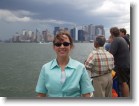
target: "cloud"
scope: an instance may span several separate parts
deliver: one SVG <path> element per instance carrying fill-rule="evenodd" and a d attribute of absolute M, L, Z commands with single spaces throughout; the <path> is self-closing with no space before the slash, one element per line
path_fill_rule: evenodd
<path fill-rule="evenodd" d="M 26 0 L 22 1 L 16 0 L 1 0 L 0 3 L 0 22 L 1 26 L 6 26 L 4 22 L 10 22 L 14 24 L 16 28 L 17 23 L 18 25 L 18 29 L 20 26 L 20 28 L 28 26 L 28 28 L 33 26 L 34 27 L 41 27 L 42 24 L 43 28 L 44 28 L 49 24 L 50 26 L 59 25 L 84 25 L 95 24 L 93 25 L 101 24 L 105 26 L 106 32 L 109 32 L 108 29 L 113 26 L 125 27 L 130 30 L 130 1 L 124 0 Z M 12 26 L 7 26 L 8 29 L 14 25 L 10 24 Z M 0 29 L 0 33 L 4 32 Z"/>
<path fill-rule="evenodd" d="M 75 23 L 66 21 L 59 20 L 51 19 L 40 20 L 38 19 L 33 19 L 29 22 L 35 23 L 46 24 L 51 24 L 64 25 L 62 24 L 71 25 L 75 25 Z"/>
<path fill-rule="evenodd" d="M 9 22 L 26 22 L 30 21 L 30 17 L 25 17 L 27 16 L 21 17 L 16 16 L 13 12 L 12 12 L 8 10 L 2 10 L 1 8 L 0 13 L 0 20 L 6 21 Z"/>
<path fill-rule="evenodd" d="M 130 10 L 129 6 L 130 8 L 130 2 L 125 1 L 127 2 L 118 2 L 114 0 L 114 1 L 109 0 L 105 0 L 102 4 L 101 6 L 97 7 L 95 8 L 97 9 L 93 9 L 89 12 L 91 13 L 92 11 L 92 14 L 96 16 L 96 15 L 101 16 L 119 16 L 127 14 L 129 14 Z"/>
<path fill-rule="evenodd" d="M 12 11 L 15 15 L 20 16 L 33 16 L 37 15 L 37 13 L 29 12 L 31 11 L 21 10 L 14 10 L 16 11 Z M 10 10 L 9 9 L 9 11 L 10 11 Z"/>
<path fill-rule="evenodd" d="M 28 16 L 31 15 L 29 16 L 37 15 L 34 13 L 32 13 L 28 11 L 20 10 L 16 11 L 2 10 L 1 8 L 0 13 L 0 20 L 2 20 L 8 22 L 27 22 L 34 23 L 38 23 L 47 24 L 45 23 L 50 24 L 70 24 L 68 25 L 72 24 L 71 25 L 75 24 L 75 23 L 67 21 L 52 19 L 34 19 Z"/>

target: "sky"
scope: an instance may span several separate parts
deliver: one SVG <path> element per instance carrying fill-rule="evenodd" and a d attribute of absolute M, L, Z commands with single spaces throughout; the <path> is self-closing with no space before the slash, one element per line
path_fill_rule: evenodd
<path fill-rule="evenodd" d="M 106 36 L 110 36 L 109 29 L 114 26 L 115 26 L 119 28 L 125 28 L 130 35 L 130 8 L 132 4 L 132 0 L 0 0 L 0 39 L 7 39 L 13 36 L 16 32 L 21 33 L 21 31 L 25 29 L 34 31 L 37 29 L 41 31 L 41 30 L 50 29 L 56 26 L 62 25 L 67 26 L 77 26 L 93 24 L 94 25 L 100 25 L 100 24 L 104 26 Z"/>

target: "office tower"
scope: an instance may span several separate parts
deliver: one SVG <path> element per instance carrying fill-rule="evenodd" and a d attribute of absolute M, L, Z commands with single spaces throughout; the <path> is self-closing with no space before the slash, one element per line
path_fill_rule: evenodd
<path fill-rule="evenodd" d="M 89 40 L 94 40 L 94 36 L 96 35 L 95 32 L 95 25 L 91 24 L 87 26 L 89 27 L 88 28 Z"/>
<path fill-rule="evenodd" d="M 54 36 L 57 34 L 60 29 L 60 27 L 54 27 Z"/>
<path fill-rule="evenodd" d="M 78 30 L 75 26 L 74 28 L 70 30 L 71 36 L 74 41 L 78 41 Z"/>
<path fill-rule="evenodd" d="M 79 31 L 78 29 L 78 41 L 84 41 L 85 40 L 84 36 L 84 32 L 81 28 Z"/>

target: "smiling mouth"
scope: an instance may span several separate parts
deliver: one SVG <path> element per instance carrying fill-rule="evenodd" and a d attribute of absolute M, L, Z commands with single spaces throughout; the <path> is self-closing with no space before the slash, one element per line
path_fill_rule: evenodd
<path fill-rule="evenodd" d="M 67 51 L 60 51 L 60 53 L 65 53 Z"/>

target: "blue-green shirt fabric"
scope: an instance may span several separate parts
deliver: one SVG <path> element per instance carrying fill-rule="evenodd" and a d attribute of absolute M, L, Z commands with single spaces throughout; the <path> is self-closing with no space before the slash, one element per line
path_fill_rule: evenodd
<path fill-rule="evenodd" d="M 69 62 L 66 67 L 65 67 L 66 79 L 64 83 L 61 83 L 61 69 L 57 63 L 56 59 L 55 59 L 44 65 L 43 66 L 40 73 L 38 81 L 36 88 L 36 92 L 39 93 L 43 93 L 47 94 L 48 97 L 79 97 L 82 95 L 80 94 L 90 93 L 94 91 L 94 89 L 91 83 L 90 78 L 87 71 L 86 72 L 85 66 L 81 63 L 77 61 L 70 58 Z"/>

